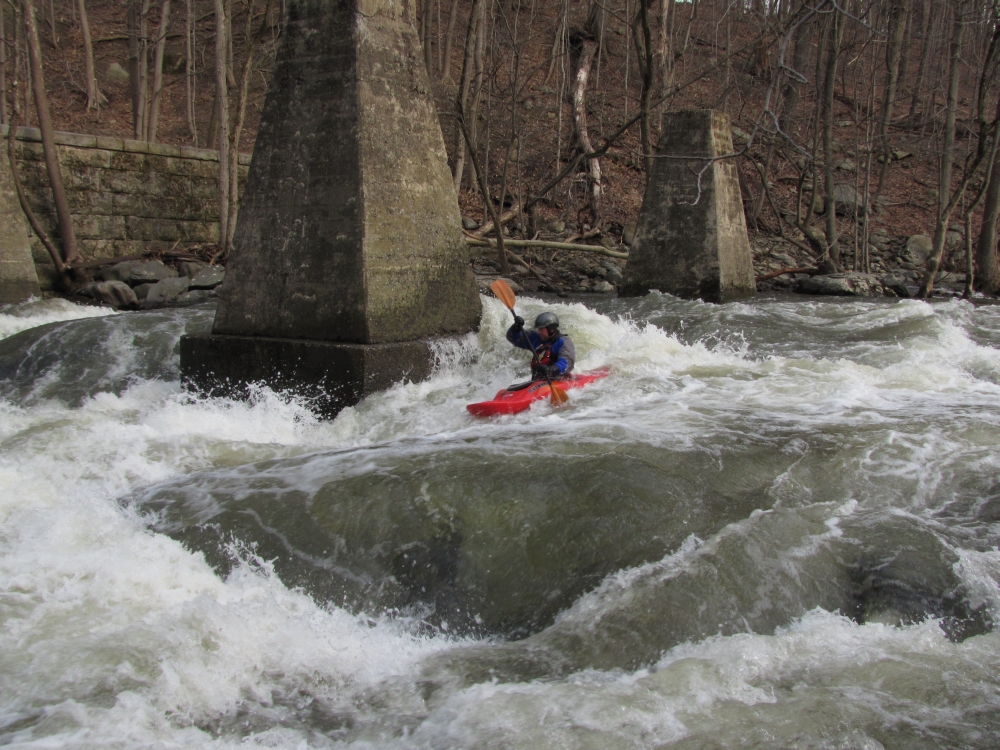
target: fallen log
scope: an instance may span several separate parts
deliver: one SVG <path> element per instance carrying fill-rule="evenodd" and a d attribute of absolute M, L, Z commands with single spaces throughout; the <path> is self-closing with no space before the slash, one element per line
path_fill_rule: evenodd
<path fill-rule="evenodd" d="M 807 267 L 799 267 L 795 268 L 791 267 L 783 267 L 783 268 L 755 277 L 755 282 L 757 283 L 775 278 L 785 274 L 794 273 L 804 273 L 813 274 L 817 272 L 817 268 Z"/>
<path fill-rule="evenodd" d="M 629 254 L 611 250 L 602 246 L 589 245 L 543 240 L 518 240 L 504 239 L 504 247 L 523 248 L 543 248 L 598 253 L 614 258 L 627 259 Z M 465 238 L 466 243 L 475 247 L 496 247 L 496 241 L 478 238 L 467 234 Z"/>

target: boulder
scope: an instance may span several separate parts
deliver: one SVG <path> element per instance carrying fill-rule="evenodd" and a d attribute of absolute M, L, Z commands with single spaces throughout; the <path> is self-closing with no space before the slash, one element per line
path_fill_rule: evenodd
<path fill-rule="evenodd" d="M 623 279 L 623 274 L 616 268 L 612 268 L 607 271 L 606 280 L 612 284 L 617 285 L 621 283 Z"/>
<path fill-rule="evenodd" d="M 603 280 L 598 282 L 592 287 L 592 291 L 598 293 L 612 293 L 615 291 L 615 287 L 612 284 L 605 280 Z"/>
<path fill-rule="evenodd" d="M 637 223 L 634 221 L 630 221 L 625 224 L 623 230 L 622 240 L 625 245 L 631 246 L 634 239 Z"/>
<path fill-rule="evenodd" d="M 94 276 L 97 281 L 122 281 L 127 283 L 130 276 L 132 267 L 140 261 L 126 261 L 99 269 Z"/>
<path fill-rule="evenodd" d="M 835 210 L 838 215 L 851 217 L 859 216 L 863 216 L 865 212 L 865 201 L 859 192 L 853 187 L 849 185 L 839 184 L 834 186 L 832 196 Z"/>
<path fill-rule="evenodd" d="M 470 217 L 462 215 L 461 222 L 464 229 L 468 231 L 472 231 L 478 228 L 479 226 L 478 222 Z"/>
<path fill-rule="evenodd" d="M 152 283 L 145 283 L 132 288 L 139 300 L 144 300 L 148 294 L 149 290 L 155 285 Z"/>
<path fill-rule="evenodd" d="M 144 283 L 154 283 L 166 279 L 177 278 L 179 274 L 176 270 L 168 267 L 158 259 L 151 261 L 139 261 L 135 262 L 131 265 L 129 277 L 125 280 L 131 285 L 134 286 Z"/>
<path fill-rule="evenodd" d="M 931 237 L 927 235 L 921 234 L 919 235 L 912 235 L 907 239 L 903 255 L 906 262 L 911 263 L 917 266 L 924 264 L 933 251 L 933 243 Z"/>
<path fill-rule="evenodd" d="M 122 281 L 104 281 L 92 282 L 79 289 L 80 294 L 87 296 L 117 309 L 137 309 L 139 305 L 136 294 L 130 286 Z"/>
<path fill-rule="evenodd" d="M 150 288 L 142 305 L 143 309 L 153 309 L 170 305 L 181 295 L 189 291 L 190 281 L 187 277 L 161 279 Z"/>
<path fill-rule="evenodd" d="M 190 288 L 194 290 L 208 289 L 212 289 L 220 285 L 223 281 L 225 277 L 225 268 L 220 266 L 210 266 L 204 268 L 196 275 L 191 280 Z"/>
<path fill-rule="evenodd" d="M 207 264 L 196 261 L 184 261 L 177 264 L 177 269 L 180 276 L 185 276 L 193 279 L 201 271 L 207 267 Z"/>
<path fill-rule="evenodd" d="M 868 296 L 884 294 L 884 290 L 878 278 L 871 274 L 855 273 L 837 273 L 828 275 L 821 275 L 799 279 L 794 285 L 793 290 L 799 293 L 806 294 L 844 296 Z"/>
<path fill-rule="evenodd" d="M 218 296 L 214 291 L 207 289 L 195 289 L 181 294 L 173 301 L 172 306 L 181 307 L 189 306 L 201 303 Z"/>

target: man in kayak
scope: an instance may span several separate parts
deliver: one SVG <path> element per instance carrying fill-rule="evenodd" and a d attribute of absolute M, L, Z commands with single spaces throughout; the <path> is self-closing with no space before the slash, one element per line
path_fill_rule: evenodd
<path fill-rule="evenodd" d="M 524 320 L 515 314 L 515 322 L 507 331 L 506 337 L 513 345 L 536 353 L 538 364 L 532 359 L 532 380 L 538 380 L 547 378 L 552 379 L 567 375 L 572 371 L 575 363 L 575 348 L 569 337 L 559 332 L 559 320 L 553 312 L 543 312 L 535 319 L 535 330 L 525 333 L 524 328 Z"/>

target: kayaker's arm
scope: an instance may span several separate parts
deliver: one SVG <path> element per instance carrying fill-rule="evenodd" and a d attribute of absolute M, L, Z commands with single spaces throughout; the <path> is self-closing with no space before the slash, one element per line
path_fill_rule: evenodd
<path fill-rule="evenodd" d="M 552 366 L 558 369 L 558 375 L 565 375 L 572 371 L 575 364 L 575 347 L 573 343 L 569 338 L 564 336 L 559 340 L 561 345 L 555 352 L 557 358 Z"/>
<path fill-rule="evenodd" d="M 523 327 L 519 327 L 515 324 L 508 329 L 506 336 L 507 340 L 512 344 L 517 347 L 530 351 L 535 351 L 540 343 L 539 335 L 534 332 L 524 332 Z"/>

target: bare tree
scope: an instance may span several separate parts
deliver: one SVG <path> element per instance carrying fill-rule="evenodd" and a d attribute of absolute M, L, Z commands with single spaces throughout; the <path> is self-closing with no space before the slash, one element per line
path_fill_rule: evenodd
<path fill-rule="evenodd" d="M 230 141 L 228 91 L 228 20 L 223 0 L 214 0 L 214 10 L 216 25 L 215 54 L 216 101 L 218 121 L 216 145 L 219 153 L 219 173 L 218 177 L 220 226 L 220 246 L 223 257 L 228 254 L 230 197 Z"/>
<path fill-rule="evenodd" d="M 33 0 L 22 0 L 24 12 L 25 38 L 27 43 L 32 85 L 41 134 L 46 167 L 55 206 L 57 222 L 63 247 L 63 259 L 66 264 L 70 264 L 80 255 L 77 245 L 54 138 L 54 130 L 50 114 L 42 62 L 42 58 Z"/>
<path fill-rule="evenodd" d="M 107 101 L 97 84 L 94 66 L 94 56 L 89 21 L 85 3 L 85 0 L 76 0 L 76 6 L 79 13 L 81 32 L 84 45 L 84 60 L 87 95 L 87 110 L 98 109 Z"/>
<path fill-rule="evenodd" d="M 157 33 L 154 58 L 153 80 L 152 93 L 149 105 L 149 113 L 146 135 L 147 142 L 156 142 L 160 106 L 163 84 L 163 61 L 170 14 L 170 0 L 162 0 L 159 27 Z"/>

